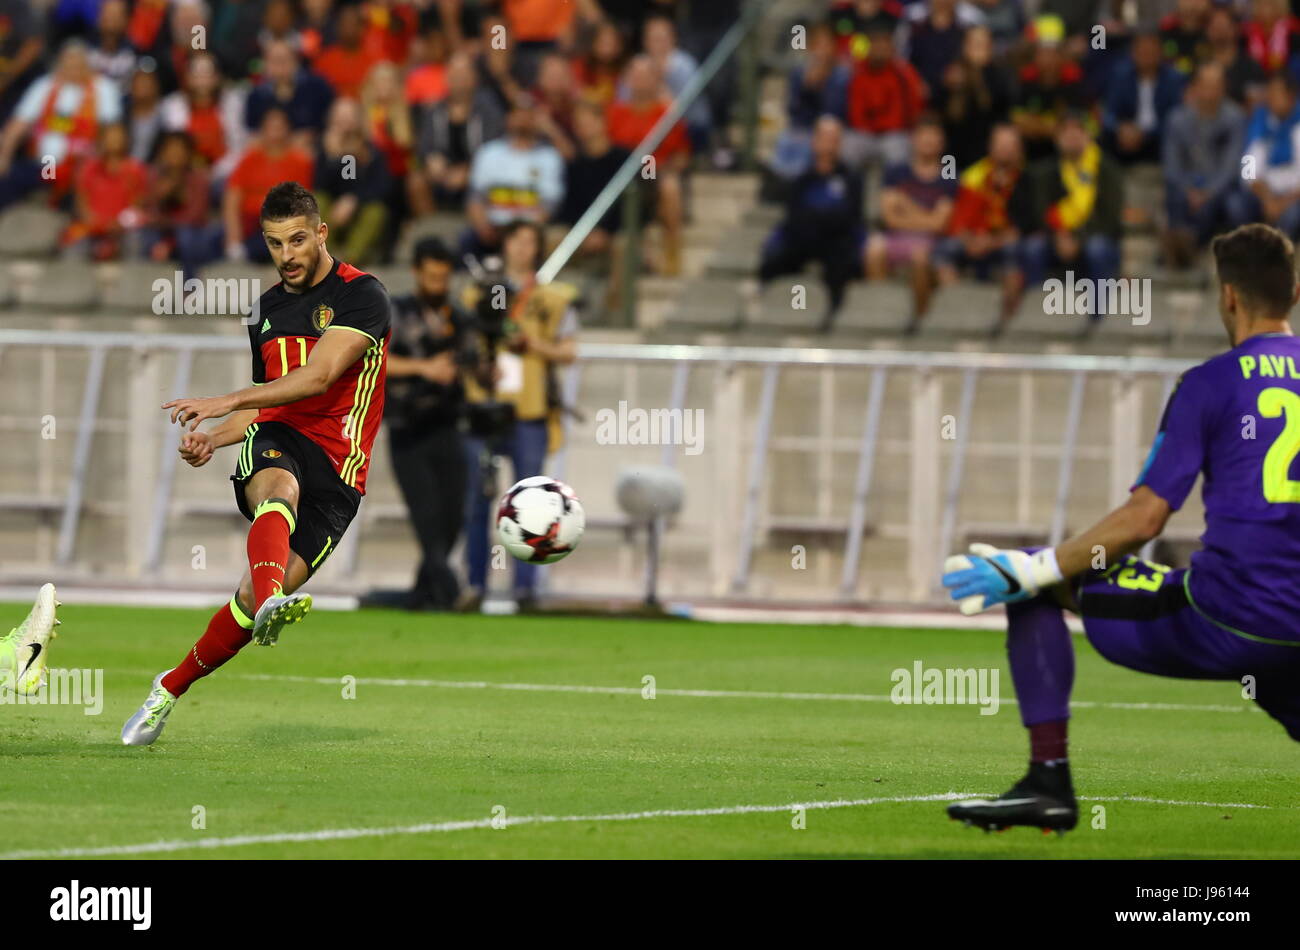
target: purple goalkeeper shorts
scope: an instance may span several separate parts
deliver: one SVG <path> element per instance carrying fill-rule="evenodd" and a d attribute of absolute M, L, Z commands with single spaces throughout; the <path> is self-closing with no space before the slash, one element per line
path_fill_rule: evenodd
<path fill-rule="evenodd" d="M 1253 679 L 1256 703 L 1284 726 L 1291 737 L 1300 742 L 1300 644 L 1270 642 L 1231 630 L 1202 613 L 1191 600 L 1185 579 L 1189 569 L 1172 569 L 1130 555 L 1106 570 L 1089 572 L 1081 577 L 1075 592 L 1086 635 L 1098 652 L 1114 663 L 1134 670 L 1167 677 L 1241 681 L 1248 676 Z"/>

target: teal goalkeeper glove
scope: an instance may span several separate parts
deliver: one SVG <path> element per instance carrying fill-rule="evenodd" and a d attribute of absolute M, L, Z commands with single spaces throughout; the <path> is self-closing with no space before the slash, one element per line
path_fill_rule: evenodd
<path fill-rule="evenodd" d="M 1031 598 L 1043 589 L 1063 580 L 1053 548 L 1045 548 L 1032 555 L 1017 549 L 998 549 L 989 544 L 975 543 L 970 546 L 970 555 L 952 555 L 945 560 L 942 582 L 964 615 L 972 615 L 1001 603 L 1014 603 Z"/>

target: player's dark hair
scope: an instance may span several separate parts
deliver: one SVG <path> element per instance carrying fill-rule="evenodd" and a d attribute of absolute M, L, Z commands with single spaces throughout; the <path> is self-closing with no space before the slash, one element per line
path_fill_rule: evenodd
<path fill-rule="evenodd" d="M 454 267 L 455 260 L 451 252 L 442 239 L 435 237 L 427 237 L 420 240 L 415 246 L 413 254 L 413 266 L 419 268 L 427 259 L 447 264 Z"/>
<path fill-rule="evenodd" d="M 1231 285 L 1248 308 L 1279 317 L 1286 317 L 1295 301 L 1296 281 L 1295 249 L 1290 239 L 1276 228 L 1260 223 L 1245 224 L 1215 238 L 1211 244 L 1219 281 L 1223 284 Z"/>
<path fill-rule="evenodd" d="M 278 221 L 301 216 L 310 219 L 314 218 L 319 220 L 320 214 L 316 199 L 310 191 L 298 182 L 289 181 L 277 184 L 269 190 L 262 204 L 259 217 L 259 221 Z"/>

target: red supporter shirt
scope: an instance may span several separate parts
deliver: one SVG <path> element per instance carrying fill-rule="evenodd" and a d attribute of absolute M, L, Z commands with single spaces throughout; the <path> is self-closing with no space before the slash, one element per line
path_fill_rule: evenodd
<path fill-rule="evenodd" d="M 410 42 L 417 29 L 418 17 L 414 6 L 408 2 L 398 2 L 388 6 L 377 3 L 369 3 L 362 6 L 363 26 L 362 47 L 377 60 L 385 60 L 403 64 L 408 58 Z"/>
<path fill-rule="evenodd" d="M 633 151 L 668 110 L 668 104 L 660 102 L 646 108 L 639 108 L 629 103 L 614 101 L 607 107 L 606 120 L 609 136 L 614 144 Z M 656 162 L 663 162 L 679 154 L 690 154 L 690 144 L 682 123 L 677 122 L 654 153 Z"/>
<path fill-rule="evenodd" d="M 330 46 L 323 50 L 313 64 L 313 70 L 328 82 L 338 96 L 354 98 L 358 97 L 363 83 L 371 67 L 380 60 L 374 54 L 363 49 L 348 50 L 340 46 Z"/>
<path fill-rule="evenodd" d="M 448 90 L 446 79 L 446 66 L 440 63 L 423 65 L 411 71 L 406 78 L 404 90 L 406 100 L 409 104 L 420 105 L 431 105 L 441 101 L 446 97 Z"/>
<path fill-rule="evenodd" d="M 295 181 L 308 188 L 312 187 L 313 158 L 298 149 L 290 148 L 274 158 L 257 146 L 248 150 L 228 178 L 228 187 L 241 188 L 240 215 L 245 237 L 252 236 L 258 229 L 261 205 L 267 192 L 275 185 L 287 181 Z"/>
<path fill-rule="evenodd" d="M 925 105 L 922 81 L 912 65 L 901 59 L 895 59 L 876 67 L 862 61 L 854 71 L 849 91 L 848 110 L 849 125 L 856 130 L 873 133 L 891 132 L 911 129 Z"/>
<path fill-rule="evenodd" d="M 120 213 L 145 199 L 148 175 L 146 167 L 135 159 L 127 158 L 120 160 L 116 169 L 110 169 L 102 158 L 86 160 L 79 170 L 77 181 L 77 190 L 87 209 L 89 220 L 84 222 L 93 234 L 103 234 L 116 224 Z"/>
<path fill-rule="evenodd" d="M 575 0 L 503 0 L 502 7 L 508 26 L 509 33 L 519 42 L 553 42 L 572 24 L 576 10 Z"/>
<path fill-rule="evenodd" d="M 191 104 L 187 131 L 193 139 L 196 151 L 210 164 L 214 164 L 226 153 L 225 134 L 219 108 L 214 104 L 203 107 L 196 107 Z"/>

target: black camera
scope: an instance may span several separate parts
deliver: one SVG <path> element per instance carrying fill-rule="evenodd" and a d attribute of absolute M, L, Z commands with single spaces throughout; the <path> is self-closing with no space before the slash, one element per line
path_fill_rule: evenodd
<path fill-rule="evenodd" d="M 503 342 L 518 330 L 510 316 L 515 297 L 506 280 L 500 257 L 492 256 L 481 262 L 471 256 L 466 256 L 466 264 L 479 290 L 478 300 L 474 315 L 474 328 L 484 343 L 484 370 L 482 383 L 487 392 L 487 400 L 467 405 L 466 418 L 470 434 L 494 444 L 512 432 L 516 419 L 514 404 L 496 399 L 496 382 L 494 376 L 498 350 Z"/>

